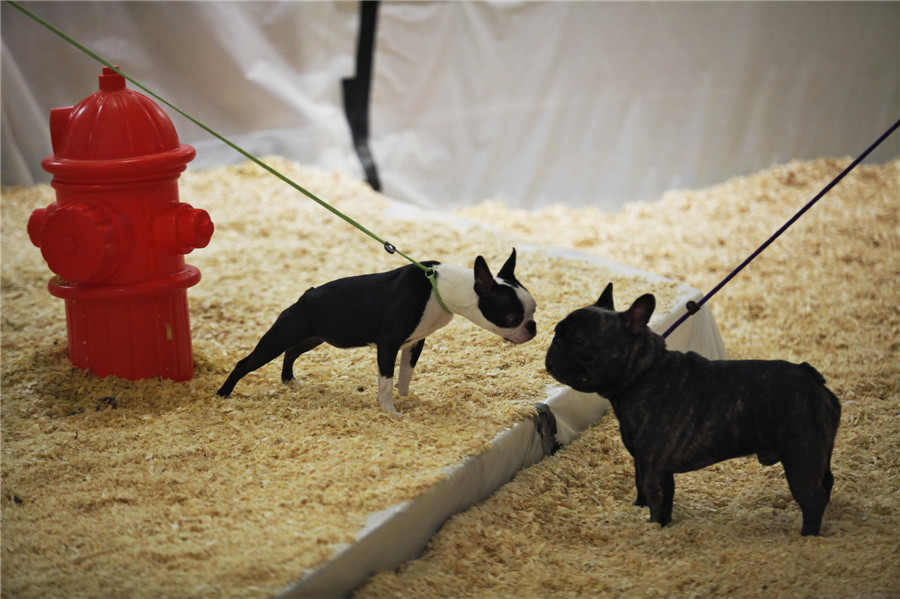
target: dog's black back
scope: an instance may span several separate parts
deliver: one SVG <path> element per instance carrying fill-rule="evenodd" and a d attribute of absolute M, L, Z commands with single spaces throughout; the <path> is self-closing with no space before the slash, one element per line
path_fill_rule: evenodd
<path fill-rule="evenodd" d="M 315 323 L 316 335 L 323 341 L 340 348 L 361 347 L 377 343 L 387 335 L 398 338 L 400 343 L 410 336 L 419 322 L 432 291 L 431 284 L 418 266 L 410 264 L 387 272 L 367 274 L 337 279 L 307 290 L 284 314 L 295 311 L 304 314 L 304 320 Z M 440 264 L 434 260 L 421 263 L 429 268 Z M 296 328 L 291 333 L 297 335 Z"/>

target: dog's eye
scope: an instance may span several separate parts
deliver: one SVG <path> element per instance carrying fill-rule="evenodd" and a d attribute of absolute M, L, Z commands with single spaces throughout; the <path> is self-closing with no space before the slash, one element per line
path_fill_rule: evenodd
<path fill-rule="evenodd" d="M 511 328 L 517 326 L 522 320 L 518 315 L 510 314 L 506 318 L 507 327 Z"/>
<path fill-rule="evenodd" d="M 570 339 L 571 346 L 578 348 L 585 348 L 588 344 L 586 339 L 580 336 L 575 336 Z"/>

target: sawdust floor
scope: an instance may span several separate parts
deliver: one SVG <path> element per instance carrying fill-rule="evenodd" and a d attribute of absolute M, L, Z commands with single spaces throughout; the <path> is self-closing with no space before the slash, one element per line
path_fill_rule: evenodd
<path fill-rule="evenodd" d="M 648 510 L 634 507 L 632 460 L 622 444 L 612 414 L 564 450 L 526 470 L 487 501 L 451 519 L 433 539 L 425 555 L 394 572 L 377 574 L 356 594 L 357 598 L 408 597 L 771 597 L 897 598 L 900 590 L 900 336 L 900 161 L 861 168 L 842 182 L 715 298 L 712 305 L 731 358 L 780 358 L 811 362 L 825 375 L 832 390 L 842 399 L 843 413 L 833 458 L 835 486 L 820 538 L 800 537 L 801 513 L 789 494 L 781 466 L 763 467 L 750 457 L 677 476 L 673 523 L 664 529 L 647 523 Z M 521 213 L 490 202 L 461 212 L 464 217 L 491 223 L 513 235 L 539 243 L 563 244 L 628 263 L 708 290 L 820 190 L 849 160 L 820 160 L 786 164 L 698 192 L 672 191 L 653 205 L 631 205 L 612 215 L 560 207 Z"/>
<path fill-rule="evenodd" d="M 518 273 L 539 302 L 537 339 L 513 347 L 459 318 L 429 339 L 409 399 L 395 398 L 403 419 L 393 420 L 377 407 L 373 351 L 318 349 L 297 361 L 298 386 L 282 387 L 276 363 L 242 380 L 231 399 L 216 398 L 214 390 L 277 315 L 307 287 L 335 277 L 401 265 L 366 239 L 258 169 L 244 166 L 184 174 L 181 199 L 209 210 L 218 229 L 210 246 L 187 256 L 205 278 L 189 292 L 197 373 L 192 382 L 97 380 L 72 368 L 67 361 L 62 303 L 45 292 L 49 272 L 24 232 L 29 213 L 54 199 L 49 186 L 2 189 L 2 597 L 268 597 L 350 540 L 370 513 L 417 495 L 444 476 L 444 468 L 484 449 L 497 432 L 527 416 L 549 381 L 541 365 L 555 322 L 570 310 L 593 300 L 608 276 L 591 265 L 554 261 L 537 253 L 521 256 Z M 359 597 L 418 596 L 786 596 L 885 597 L 900 595 L 900 464 L 896 449 L 900 424 L 898 387 L 900 162 L 859 168 L 713 300 L 713 308 L 731 356 L 807 360 L 821 370 L 844 405 L 834 457 L 835 489 L 820 538 L 800 538 L 800 513 L 789 494 L 780 469 L 741 459 L 678 477 L 673 524 L 662 530 L 648 524 L 646 511 L 633 507 L 631 460 L 620 443 L 614 417 L 608 417 L 569 447 L 522 474 L 490 499 L 446 524 L 423 558 L 369 580 Z M 702 191 L 669 193 L 654 205 L 634 205 L 614 214 L 558 207 L 527 214 L 490 201 L 459 214 L 504 229 L 503 235 L 395 221 L 386 215 L 384 199 L 345 177 L 278 162 L 279 166 L 416 257 L 468 265 L 481 252 L 496 269 L 518 241 L 570 246 L 708 289 L 820 189 L 848 160 L 821 160 L 783 165 Z M 615 281 L 621 304 L 647 290 L 639 281 Z"/>
<path fill-rule="evenodd" d="M 210 246 L 186 257 L 202 271 L 203 280 L 188 291 L 197 375 L 189 383 L 96 379 L 72 367 L 67 358 L 63 303 L 45 290 L 51 274 L 25 232 L 30 213 L 55 199 L 49 185 L 2 189 L 2 597 L 270 597 L 354 539 L 369 515 L 416 496 L 445 477 L 448 468 L 484 450 L 498 433 L 530 416 L 551 381 L 541 367 L 553 326 L 571 305 L 593 302 L 595 281 L 613 276 L 597 265 L 551 258 L 538 251 L 520 252 L 517 273 L 539 302 L 539 337 L 515 347 L 459 318 L 428 339 L 409 398 L 394 398 L 403 419 L 393 420 L 378 406 L 375 351 L 320 347 L 295 363 L 296 385 L 281 385 L 279 363 L 272 363 L 243 379 L 228 400 L 214 395 L 235 362 L 249 351 L 279 313 L 309 287 L 341 276 L 391 269 L 407 263 L 256 166 L 239 166 L 183 174 L 180 199 L 209 211 L 217 229 Z M 416 257 L 469 266 L 482 253 L 496 272 L 513 248 L 508 236 L 483 229 L 393 218 L 387 199 L 347 176 L 314 171 L 274 158 L 275 166 Z M 644 280 L 615 277 L 617 288 L 633 298 L 645 291 Z M 664 284 L 653 288 L 670 302 L 676 286 Z"/>

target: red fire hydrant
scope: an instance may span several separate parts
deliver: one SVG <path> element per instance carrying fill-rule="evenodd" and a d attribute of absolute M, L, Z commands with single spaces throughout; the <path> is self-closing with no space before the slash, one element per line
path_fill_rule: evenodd
<path fill-rule="evenodd" d="M 73 364 L 100 377 L 112 375 L 134 380 L 156 376 L 182 382 L 193 377 L 193 361 L 186 289 L 200 281 L 199 269 L 185 264 L 184 255 L 208 244 L 215 228 L 207 212 L 179 202 L 177 179 L 196 154 L 193 147 L 180 143 L 175 127 L 162 109 L 149 98 L 126 87 L 125 78 L 106 67 L 99 79 L 99 90 L 75 106 L 51 109 L 50 122 L 53 155 L 44 158 L 41 166 L 52 175 L 57 201 L 32 213 L 27 232 L 56 276 L 47 284 L 51 294 L 65 300 L 69 357 Z"/>

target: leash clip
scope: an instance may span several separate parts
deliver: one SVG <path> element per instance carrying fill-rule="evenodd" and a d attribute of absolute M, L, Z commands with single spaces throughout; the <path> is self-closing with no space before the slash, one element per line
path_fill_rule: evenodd
<path fill-rule="evenodd" d="M 388 241 L 384 241 L 384 249 L 390 254 L 394 254 L 396 251 L 396 247 Z"/>

